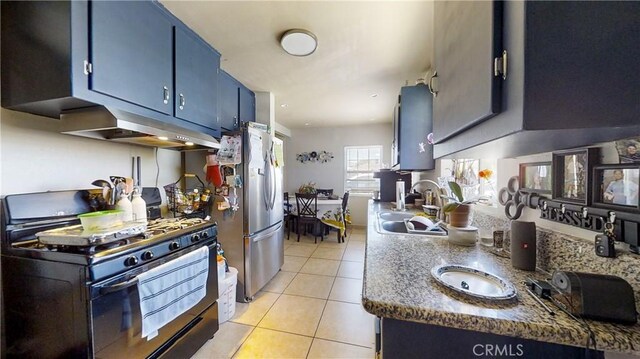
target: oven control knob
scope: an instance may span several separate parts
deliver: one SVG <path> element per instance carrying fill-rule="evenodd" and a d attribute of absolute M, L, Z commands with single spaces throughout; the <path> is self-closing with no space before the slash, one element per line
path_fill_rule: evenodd
<path fill-rule="evenodd" d="M 202 238 L 205 239 L 209 237 L 208 231 L 207 233 L 206 231 L 202 233 Z"/>
<path fill-rule="evenodd" d="M 134 256 L 131 256 L 125 260 L 125 266 L 133 266 L 137 264 L 138 263 L 138 259 Z"/>
<path fill-rule="evenodd" d="M 191 237 L 191 241 L 194 242 L 194 243 L 199 241 L 200 240 L 200 236 L 197 234 L 196 234 Z"/>
<path fill-rule="evenodd" d="M 145 260 L 149 260 L 153 258 L 154 257 L 153 252 L 149 251 L 145 251 L 141 256 L 142 259 Z"/>
<path fill-rule="evenodd" d="M 180 244 L 177 242 L 171 242 L 169 246 L 169 249 L 172 250 L 176 250 L 180 248 Z"/>

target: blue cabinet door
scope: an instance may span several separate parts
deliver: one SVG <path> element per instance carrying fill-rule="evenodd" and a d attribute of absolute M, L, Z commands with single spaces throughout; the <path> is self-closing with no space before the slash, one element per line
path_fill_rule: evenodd
<path fill-rule="evenodd" d="M 91 90 L 123 100 L 169 115 L 173 112 L 173 27 L 171 22 L 155 3 L 144 1 L 97 1 L 89 3 L 91 20 L 90 27 L 90 60 L 92 67 L 90 82 Z"/>
<path fill-rule="evenodd" d="M 398 170 L 430 170 L 435 168 L 435 161 L 433 155 L 433 146 L 428 144 L 427 135 L 433 131 L 432 108 L 433 101 L 426 85 L 417 85 L 415 86 L 406 86 L 401 88 L 398 130 L 398 138 L 399 166 Z"/>
<path fill-rule="evenodd" d="M 242 123 L 249 122 L 255 122 L 256 117 L 255 106 L 255 94 L 247 88 L 243 86 L 240 86 L 239 91 L 239 118 Z"/>
<path fill-rule="evenodd" d="M 219 129 L 217 117 L 217 90 L 220 55 L 213 51 L 210 47 L 181 28 L 175 27 L 175 100 L 174 105 L 175 117 L 214 129 Z"/>
<path fill-rule="evenodd" d="M 235 79 L 225 72 L 221 70 L 219 78 L 219 90 L 220 122 L 221 129 L 230 130 L 236 130 L 239 126 L 239 88 L 238 83 Z"/>

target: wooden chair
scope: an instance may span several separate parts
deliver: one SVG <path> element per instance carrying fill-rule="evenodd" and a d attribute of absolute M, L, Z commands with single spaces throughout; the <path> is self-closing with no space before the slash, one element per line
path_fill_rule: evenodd
<path fill-rule="evenodd" d="M 318 232 L 322 242 L 323 236 L 322 232 L 317 230 L 316 226 L 320 221 L 317 217 L 317 193 L 309 194 L 296 193 L 297 216 L 296 221 L 297 237 L 297 241 L 300 242 L 300 232 L 301 228 L 304 228 L 304 235 L 307 231 L 307 225 L 311 224 L 313 227 L 312 231 L 314 235 L 314 243 L 317 243 Z"/>
<path fill-rule="evenodd" d="M 344 232 L 344 236 L 341 236 L 340 231 L 338 231 L 338 243 L 342 242 L 344 243 L 346 235 L 347 224 L 346 219 L 346 211 L 348 203 L 349 193 L 350 192 L 345 192 L 342 199 L 342 203 L 341 207 L 342 211 L 342 216 L 343 224 L 345 229 Z"/>
<path fill-rule="evenodd" d="M 292 206 L 289 201 L 289 194 L 288 192 L 284 192 L 284 205 L 283 203 L 284 211 L 284 216 L 283 221 L 287 229 L 287 240 L 289 240 L 290 236 L 291 228 L 293 225 L 296 219 L 296 215 L 291 212 Z"/>

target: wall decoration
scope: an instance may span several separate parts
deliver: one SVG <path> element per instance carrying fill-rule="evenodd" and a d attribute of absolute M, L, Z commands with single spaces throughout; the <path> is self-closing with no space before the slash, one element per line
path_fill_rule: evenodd
<path fill-rule="evenodd" d="M 553 186 L 552 195 L 553 199 L 562 202 L 568 202 L 585 205 L 590 205 L 591 199 L 591 194 L 590 187 L 592 176 L 592 169 L 599 157 L 599 148 L 585 148 L 585 149 L 562 151 L 553 153 Z"/>
<path fill-rule="evenodd" d="M 547 199 L 535 192 L 525 191 L 518 186 L 521 182 L 518 176 L 513 176 L 507 181 L 507 186 L 501 189 L 498 193 L 498 200 L 500 204 L 505 206 L 505 216 L 512 220 L 518 219 L 522 214 L 525 207 L 536 209 L 539 207 L 540 201 Z"/>
<path fill-rule="evenodd" d="M 552 190 L 552 162 L 538 162 L 534 163 L 521 163 L 519 167 L 520 190 L 527 192 L 532 192 L 544 194 L 551 194 Z"/>
<path fill-rule="evenodd" d="M 615 144 L 617 151 L 619 155 L 619 163 L 640 163 L 640 137 L 623 140 L 617 141 L 616 140 Z"/>
<path fill-rule="evenodd" d="M 629 163 L 627 164 L 594 166 L 593 187 L 593 203 L 594 207 L 608 208 L 628 212 L 640 212 L 640 202 L 639 198 L 640 182 L 640 163 L 636 164 Z"/>
<path fill-rule="evenodd" d="M 334 157 L 331 152 L 323 151 L 312 151 L 310 152 L 305 152 L 297 154 L 296 158 L 300 163 L 314 162 L 325 163 L 331 161 Z"/>

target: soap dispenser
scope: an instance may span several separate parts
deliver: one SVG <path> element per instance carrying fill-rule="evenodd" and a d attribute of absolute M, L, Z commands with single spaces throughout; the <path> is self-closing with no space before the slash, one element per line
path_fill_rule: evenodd
<path fill-rule="evenodd" d="M 134 188 L 131 202 L 132 208 L 133 221 L 140 222 L 147 222 L 147 216 L 146 203 L 144 199 L 142 198 L 138 187 Z"/>
<path fill-rule="evenodd" d="M 123 192 L 120 197 L 115 206 L 116 210 L 121 210 L 124 212 L 123 215 L 123 221 L 128 222 L 133 221 L 133 211 L 132 204 L 128 197 L 126 193 Z"/>
<path fill-rule="evenodd" d="M 396 210 L 403 211 L 405 210 L 405 185 L 404 181 L 397 181 L 396 184 Z"/>

